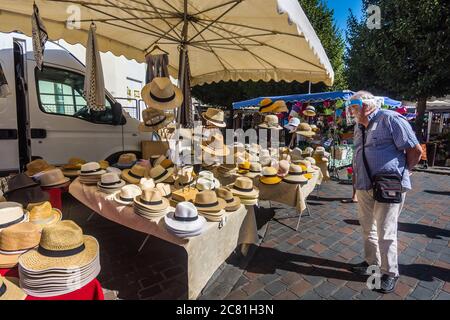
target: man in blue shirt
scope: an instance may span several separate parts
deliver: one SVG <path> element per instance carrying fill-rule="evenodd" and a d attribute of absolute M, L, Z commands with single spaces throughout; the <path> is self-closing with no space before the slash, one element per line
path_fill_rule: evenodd
<path fill-rule="evenodd" d="M 363 232 L 365 261 L 352 267 L 352 271 L 361 274 L 369 274 L 367 268 L 373 265 L 380 266 L 382 274 L 380 291 L 385 293 L 394 292 L 399 275 L 397 249 L 397 224 L 405 199 L 406 191 L 411 190 L 410 171 L 420 160 L 422 149 L 411 127 L 405 118 L 396 112 L 388 110 L 382 110 L 380 101 L 368 92 L 360 91 L 351 98 L 349 104 L 350 113 L 355 117 L 356 122 L 354 139 L 355 147 L 354 164 L 355 186 L 358 203 L 358 213 Z M 402 203 L 381 203 L 374 200 L 372 193 L 372 184 L 363 161 L 363 130 L 365 134 L 365 154 L 371 175 L 382 173 L 397 173 L 403 176 L 402 181 L 403 190 Z"/>

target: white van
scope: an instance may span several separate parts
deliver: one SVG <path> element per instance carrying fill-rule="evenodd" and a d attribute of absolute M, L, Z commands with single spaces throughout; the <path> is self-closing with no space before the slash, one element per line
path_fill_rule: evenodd
<path fill-rule="evenodd" d="M 138 132 L 138 121 L 125 112 L 109 93 L 106 93 L 106 111 L 94 119 L 88 111 L 85 100 L 82 95 L 84 82 L 85 66 L 64 48 L 53 42 L 47 42 L 44 55 L 44 66 L 42 71 L 38 71 L 35 64 L 31 38 L 18 33 L 0 33 L 0 62 L 6 77 L 11 93 L 5 98 L 0 98 L 0 173 L 22 170 L 25 164 L 37 157 L 43 158 L 52 164 L 62 164 L 67 163 L 68 158 L 76 156 L 89 161 L 98 161 L 104 159 L 114 161 L 122 152 L 134 152 L 140 155 L 140 142 L 146 137 Z"/>

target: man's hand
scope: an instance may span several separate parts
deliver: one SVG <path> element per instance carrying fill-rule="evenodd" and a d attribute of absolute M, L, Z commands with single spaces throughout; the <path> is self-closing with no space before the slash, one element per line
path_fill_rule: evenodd
<path fill-rule="evenodd" d="M 422 154 L 422 149 L 420 145 L 416 145 L 416 146 L 412 148 L 408 148 L 404 151 L 406 151 L 406 157 L 407 167 L 410 172 L 419 162 L 421 158 Z"/>

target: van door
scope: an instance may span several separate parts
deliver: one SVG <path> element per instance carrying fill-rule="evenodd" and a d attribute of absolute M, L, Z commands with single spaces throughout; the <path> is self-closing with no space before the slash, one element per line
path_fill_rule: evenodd
<path fill-rule="evenodd" d="M 82 95 L 84 83 L 84 75 L 78 72 L 66 69 L 54 65 L 46 64 L 41 71 L 37 69 L 33 70 L 34 84 L 29 84 L 30 88 L 29 92 L 30 100 L 37 101 L 35 108 L 31 114 L 31 129 L 33 133 L 31 141 L 33 156 L 40 156 L 53 164 L 63 164 L 71 157 L 79 157 L 88 161 L 99 161 L 110 155 L 123 150 L 122 126 L 114 126 L 111 109 L 112 102 L 107 96 L 106 101 L 106 111 L 94 118 L 89 111 L 86 101 Z"/>

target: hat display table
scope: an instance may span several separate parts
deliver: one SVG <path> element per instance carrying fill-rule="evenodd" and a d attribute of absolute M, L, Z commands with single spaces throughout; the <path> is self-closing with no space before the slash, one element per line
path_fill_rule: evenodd
<path fill-rule="evenodd" d="M 155 218 L 151 220 L 141 217 L 134 212 L 133 207 L 121 205 L 113 200 L 113 195 L 107 195 L 98 191 L 96 186 L 83 185 L 76 178 L 69 188 L 69 192 L 82 203 L 105 218 L 130 228 L 159 238 L 182 247 L 187 253 L 185 263 L 187 272 L 188 299 L 196 299 L 203 288 L 213 274 L 231 254 L 239 244 L 254 244 L 258 240 L 255 214 L 248 211 L 243 205 L 236 212 L 228 212 L 224 214 L 225 222 L 222 227 L 218 222 L 207 222 L 203 234 L 187 239 L 182 239 L 170 233 L 166 228 L 164 218 Z"/>
<path fill-rule="evenodd" d="M 65 294 L 57 296 L 51 297 L 36 297 L 28 295 L 24 300 L 104 300 L 103 290 L 98 280 L 94 279 L 83 287 L 75 291 Z M 7 277 L 19 278 L 18 268 L 16 267 L 11 269 L 0 269 L 0 275 Z"/>

